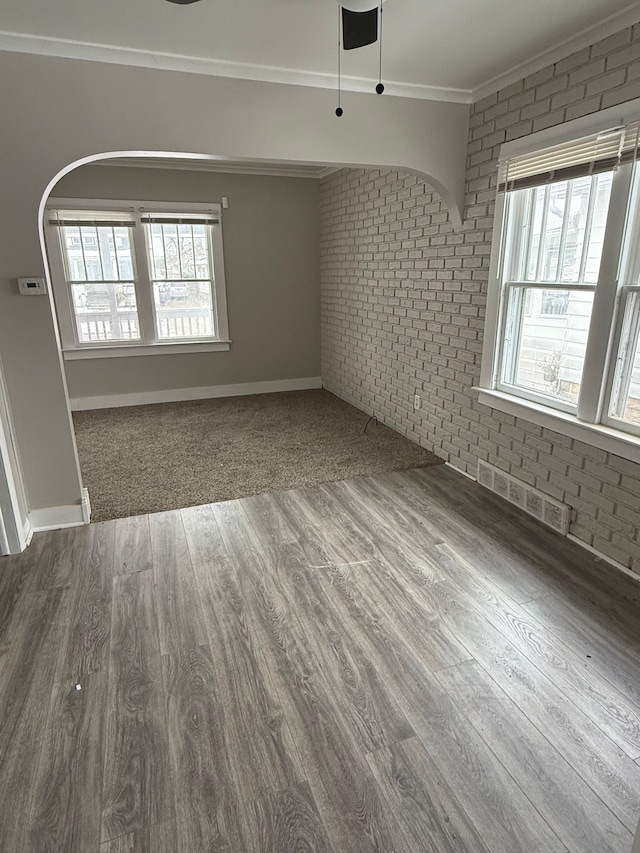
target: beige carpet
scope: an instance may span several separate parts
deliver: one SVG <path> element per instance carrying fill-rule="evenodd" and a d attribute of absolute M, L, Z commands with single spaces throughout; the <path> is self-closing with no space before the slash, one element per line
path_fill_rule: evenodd
<path fill-rule="evenodd" d="M 318 390 L 78 412 L 73 415 L 84 484 L 89 490 L 94 522 L 237 498 L 318 483 L 437 464 L 443 461 L 386 426 L 371 422 L 364 433 L 368 416 L 326 391 Z"/>

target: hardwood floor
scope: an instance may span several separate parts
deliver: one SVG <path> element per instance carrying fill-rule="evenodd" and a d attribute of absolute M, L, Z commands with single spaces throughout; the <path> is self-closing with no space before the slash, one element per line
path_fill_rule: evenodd
<path fill-rule="evenodd" d="M 443 465 L 36 535 L 25 555 L 0 558 L 0 850 L 7 853 L 259 853 L 377 851 L 384 853 L 629 853 L 640 810 L 640 582 L 618 572 Z"/>

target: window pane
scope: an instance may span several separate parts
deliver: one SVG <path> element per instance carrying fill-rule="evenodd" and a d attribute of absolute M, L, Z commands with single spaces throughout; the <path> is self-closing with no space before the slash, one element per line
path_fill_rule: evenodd
<path fill-rule="evenodd" d="M 592 191 L 594 196 L 592 220 L 589 231 L 589 235 L 583 261 L 584 269 L 582 280 L 587 283 L 596 283 L 598 279 L 601 258 L 612 183 L 612 175 L 609 173 L 593 177 L 594 187 Z"/>
<path fill-rule="evenodd" d="M 149 257 L 153 280 L 197 280 L 212 279 L 208 243 L 207 226 L 186 224 L 157 224 L 146 225 L 149 250 Z"/>
<path fill-rule="evenodd" d="M 165 279 L 167 275 L 164 240 L 162 226 L 157 224 L 147 225 L 147 240 L 149 257 L 151 269 L 151 275 L 153 279 Z"/>
<path fill-rule="evenodd" d="M 524 228 L 521 237 L 521 250 L 525 272 L 519 278 L 528 281 L 536 280 L 538 260 L 543 227 L 543 221 L 547 191 L 547 187 L 538 187 L 530 190 L 519 191 L 513 194 L 515 200 L 522 196 L 522 203 L 526 203 L 529 214 L 529 219 Z"/>
<path fill-rule="evenodd" d="M 64 226 L 61 230 L 68 280 L 73 282 L 80 281 L 86 282 L 107 281 L 131 281 L 133 277 L 133 269 L 130 228 L 106 226 L 80 225 L 82 226 Z"/>
<path fill-rule="evenodd" d="M 154 282 L 154 298 L 156 314 L 156 325 L 158 338 L 164 340 L 187 338 L 214 337 L 213 312 L 211 282 L 177 281 Z"/>
<path fill-rule="evenodd" d="M 140 339 L 140 335 L 134 285 L 130 283 L 101 283 L 71 284 L 72 301 L 79 343 L 89 343 L 99 341 L 123 341 Z"/>
<path fill-rule="evenodd" d="M 116 228 L 113 229 L 113 235 L 116 253 L 118 276 L 118 280 L 130 280 L 134 279 L 132 253 L 130 239 L 130 229 L 126 228 Z"/>
<path fill-rule="evenodd" d="M 513 280 L 559 283 L 597 283 L 612 182 L 612 173 L 597 175 L 511 192 L 511 206 L 510 229 L 513 259 L 520 258 L 514 268 Z"/>
<path fill-rule="evenodd" d="M 636 346 L 630 366 L 630 373 L 626 393 L 622 401 L 622 419 L 631 423 L 640 425 L 640 347 L 636 342 Z"/>
<path fill-rule="evenodd" d="M 200 338 L 215 336 L 212 291 L 212 261 L 210 253 L 209 225 L 187 224 L 154 223 L 146 226 L 150 261 L 153 277 L 154 299 L 156 318 L 156 331 L 158 339 L 165 340 Z"/>
<path fill-rule="evenodd" d="M 576 405 L 580 387 L 594 292 L 578 289 L 569 290 L 511 287 L 509 291 L 509 302 L 507 318 L 507 337 L 503 359 L 502 382 Z"/>
<path fill-rule="evenodd" d="M 555 281 L 558 276 L 558 265 L 561 246 L 561 242 L 566 211 L 567 190 L 568 184 L 564 182 L 551 185 L 548 189 L 548 203 L 544 228 L 540 236 L 541 246 L 539 256 L 537 281 Z"/>
<path fill-rule="evenodd" d="M 610 414 L 632 424 L 640 425 L 640 293 L 630 293 L 627 301 L 624 320 L 621 333 L 619 355 L 613 387 Z"/>
<path fill-rule="evenodd" d="M 541 290 L 541 299 L 540 314 L 548 316 L 566 315 L 568 311 L 570 291 L 565 290 L 555 289 Z"/>
<path fill-rule="evenodd" d="M 182 270 L 181 275 L 186 278 L 195 278 L 194 244 L 193 237 L 193 229 L 191 225 L 186 225 L 182 224 L 178 226 L 179 240 L 179 249 L 181 260 Z"/>
<path fill-rule="evenodd" d="M 589 217 L 592 179 L 588 177 L 582 177 L 568 184 L 569 196 L 567 211 L 567 222 L 560 280 L 564 282 L 577 282 L 581 280 L 581 267 Z M 592 238 L 592 251 L 596 253 L 599 259 L 602 248 L 600 234 Z M 605 200 L 600 198 L 597 207 L 606 206 Z"/>
<path fill-rule="evenodd" d="M 84 260 L 84 253 L 82 249 L 80 230 L 78 227 L 66 227 L 62 229 L 63 245 L 67 262 L 67 269 L 68 279 L 72 281 L 86 281 L 87 277 Z"/>

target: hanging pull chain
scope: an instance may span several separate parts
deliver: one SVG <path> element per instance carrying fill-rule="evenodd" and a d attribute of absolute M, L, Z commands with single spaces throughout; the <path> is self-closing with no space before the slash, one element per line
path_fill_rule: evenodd
<path fill-rule="evenodd" d="M 384 86 L 381 81 L 382 73 L 382 47 L 383 25 L 383 0 L 380 1 L 379 18 L 379 81 L 376 87 L 376 93 L 381 95 L 384 91 Z"/>
<path fill-rule="evenodd" d="M 338 57 L 337 61 L 338 65 L 338 105 L 335 111 L 336 116 L 341 117 L 343 114 L 343 110 L 341 106 L 341 15 L 342 7 L 338 3 Z"/>

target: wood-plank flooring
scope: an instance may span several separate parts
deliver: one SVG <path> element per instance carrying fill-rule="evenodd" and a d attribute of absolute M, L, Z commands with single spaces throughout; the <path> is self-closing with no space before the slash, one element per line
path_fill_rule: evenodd
<path fill-rule="evenodd" d="M 284 853 L 289 851 L 415 853 L 629 853 L 640 810 L 640 582 L 623 575 L 444 466 L 335 483 L 37 535 L 24 555 L 0 558 L 0 850 L 4 853 Z"/>

